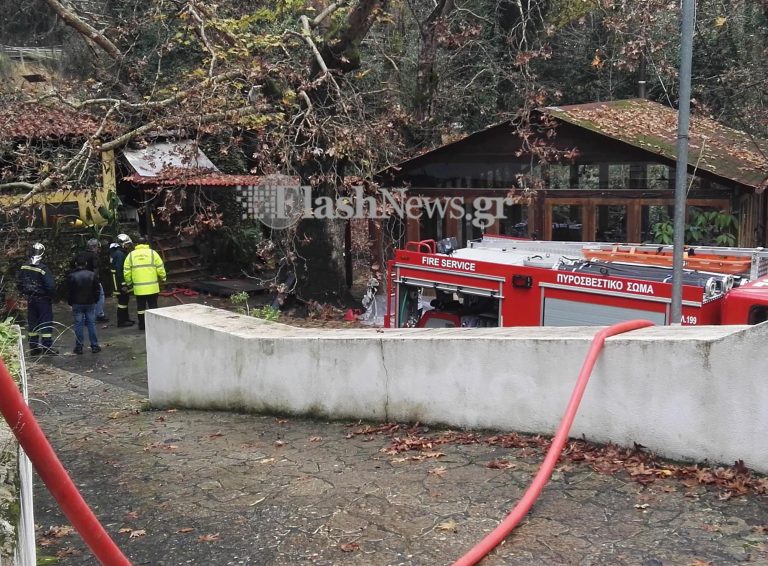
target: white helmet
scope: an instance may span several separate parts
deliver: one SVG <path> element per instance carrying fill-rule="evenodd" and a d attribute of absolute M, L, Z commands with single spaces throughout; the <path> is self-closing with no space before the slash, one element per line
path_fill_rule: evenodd
<path fill-rule="evenodd" d="M 38 264 L 42 259 L 44 255 L 45 251 L 45 246 L 41 243 L 37 242 L 31 245 L 31 263 L 34 265 Z"/>
<path fill-rule="evenodd" d="M 128 235 L 123 233 L 124 234 L 118 234 L 117 239 L 118 243 L 123 247 L 130 245 L 134 244 L 133 243 L 131 239 Z"/>

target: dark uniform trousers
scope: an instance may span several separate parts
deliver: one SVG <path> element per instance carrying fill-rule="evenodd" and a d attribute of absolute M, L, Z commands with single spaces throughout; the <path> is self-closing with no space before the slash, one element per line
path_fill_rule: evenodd
<path fill-rule="evenodd" d="M 150 294 L 148 295 L 136 295 L 138 323 L 139 330 L 145 330 L 145 311 L 148 309 L 153 309 L 158 307 L 158 298 L 159 294 Z"/>
<path fill-rule="evenodd" d="M 122 289 L 122 277 L 118 277 L 115 269 L 111 270 L 113 281 L 113 295 L 117 297 L 118 302 L 117 309 L 117 323 L 119 324 L 128 322 L 129 318 L 129 305 L 130 293 L 124 292 Z"/>
<path fill-rule="evenodd" d="M 47 297 L 33 297 L 28 297 L 28 308 L 27 312 L 28 324 L 28 336 L 30 348 L 35 349 L 42 347 L 49 348 L 52 346 L 53 327 L 52 326 L 53 317 L 52 300 Z"/>

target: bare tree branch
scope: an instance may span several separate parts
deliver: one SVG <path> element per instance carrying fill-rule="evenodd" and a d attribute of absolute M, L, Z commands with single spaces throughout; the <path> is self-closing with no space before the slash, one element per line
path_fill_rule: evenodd
<path fill-rule="evenodd" d="M 123 59 L 123 53 L 105 36 L 86 22 L 79 18 L 75 12 L 69 9 L 57 0 L 46 0 L 47 3 L 66 24 L 73 28 L 86 38 L 100 47 L 113 59 L 118 61 Z"/>

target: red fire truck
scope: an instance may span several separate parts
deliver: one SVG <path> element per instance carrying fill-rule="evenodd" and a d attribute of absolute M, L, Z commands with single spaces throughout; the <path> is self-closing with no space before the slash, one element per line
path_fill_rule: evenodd
<path fill-rule="evenodd" d="M 532 241 L 498 236 L 485 236 L 479 240 L 469 242 L 468 247 L 457 249 L 455 239 L 409 242 L 388 265 L 388 301 L 385 327 L 425 327 L 568 326 L 607 325 L 626 320 L 644 318 L 660 325 L 670 324 L 672 286 L 671 247 L 652 245 L 621 245 L 600 243 Z M 768 250 L 761 248 L 723 248 L 694 246 L 685 249 L 682 291 L 682 325 L 755 324 L 768 320 Z"/>

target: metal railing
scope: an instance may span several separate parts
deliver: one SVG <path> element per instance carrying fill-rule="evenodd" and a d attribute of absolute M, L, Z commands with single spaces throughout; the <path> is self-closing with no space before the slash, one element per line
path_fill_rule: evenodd
<path fill-rule="evenodd" d="M 63 48 L 58 46 L 46 47 L 27 47 L 0 45 L 0 52 L 7 56 L 8 58 L 22 61 L 26 60 L 35 61 L 55 61 L 61 59 L 63 55 Z"/>

